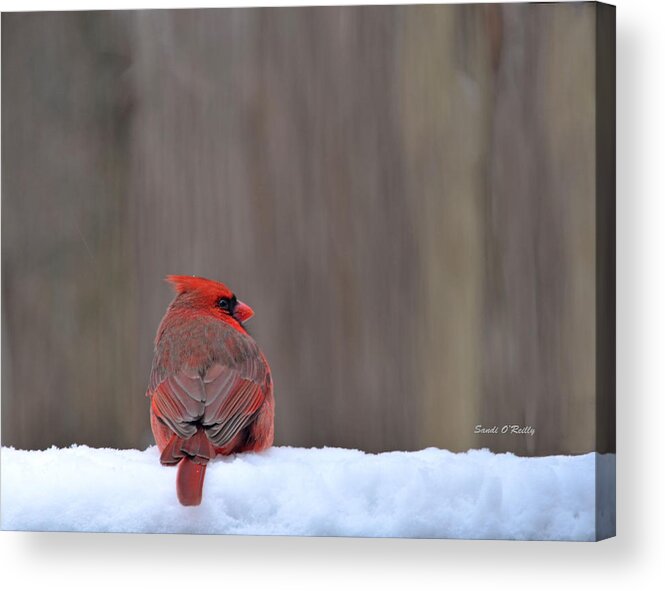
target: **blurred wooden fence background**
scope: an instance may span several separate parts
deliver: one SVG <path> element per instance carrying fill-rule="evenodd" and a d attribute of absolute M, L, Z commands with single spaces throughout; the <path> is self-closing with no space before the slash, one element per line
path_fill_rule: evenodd
<path fill-rule="evenodd" d="M 276 386 L 276 444 L 355 447 L 367 450 L 487 447 L 524 454 L 583 452 L 596 448 L 595 6 L 588 4 L 551 4 L 134 11 L 2 14 L 2 443 L 27 448 L 83 443 L 97 446 L 142 447 L 150 442 L 146 388 L 155 329 L 172 295 L 162 278 L 169 273 L 202 275 L 227 282 L 257 313 L 248 326 L 271 362 Z M 533 425 L 534 436 L 474 435 L 476 425 Z"/>

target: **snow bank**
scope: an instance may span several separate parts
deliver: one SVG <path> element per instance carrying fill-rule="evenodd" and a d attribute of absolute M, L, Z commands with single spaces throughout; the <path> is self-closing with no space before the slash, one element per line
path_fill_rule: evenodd
<path fill-rule="evenodd" d="M 341 536 L 594 540 L 595 536 L 594 483 L 596 454 L 526 458 L 480 450 L 457 454 L 432 448 L 416 452 L 369 454 L 354 450 L 332 448 L 310 449 L 278 447 L 259 454 L 244 454 L 215 460 L 208 468 L 201 507 L 181 507 L 175 495 L 175 469 L 160 466 L 155 446 L 143 451 L 77 447 L 28 452 L 4 447 L 1 454 L 1 523 L 4 530 L 258 534 Z"/>

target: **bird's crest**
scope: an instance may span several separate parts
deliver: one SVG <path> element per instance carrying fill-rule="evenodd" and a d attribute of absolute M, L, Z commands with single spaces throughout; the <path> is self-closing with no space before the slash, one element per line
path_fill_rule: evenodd
<path fill-rule="evenodd" d="M 190 292 L 196 291 L 205 293 L 209 291 L 220 292 L 230 292 L 226 285 L 212 280 L 200 277 L 183 275 L 169 275 L 165 278 L 172 286 L 175 291 L 178 295 Z"/>

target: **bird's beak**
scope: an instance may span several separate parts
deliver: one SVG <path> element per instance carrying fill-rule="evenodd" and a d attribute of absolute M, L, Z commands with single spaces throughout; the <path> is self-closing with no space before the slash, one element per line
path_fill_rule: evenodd
<path fill-rule="evenodd" d="M 244 322 L 251 318 L 254 314 L 253 310 L 246 304 L 238 300 L 234 310 L 233 315 L 240 323 Z"/>

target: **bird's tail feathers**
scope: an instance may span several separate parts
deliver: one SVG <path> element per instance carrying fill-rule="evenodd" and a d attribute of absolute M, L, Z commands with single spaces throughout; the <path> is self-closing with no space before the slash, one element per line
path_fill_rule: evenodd
<path fill-rule="evenodd" d="M 180 503 L 185 506 L 196 506 L 201 504 L 202 496 L 202 490 L 207 464 L 196 463 L 188 457 L 184 457 L 181 461 L 178 467 L 176 486 L 177 495 Z"/>
<path fill-rule="evenodd" d="M 196 433 L 192 437 L 184 439 L 175 434 L 171 438 L 161 454 L 160 461 L 163 465 L 173 465 L 178 464 L 176 487 L 178 499 L 182 505 L 191 506 L 201 504 L 202 491 L 206 468 L 209 460 L 215 457 L 215 452 L 203 429 L 199 427 Z"/>

